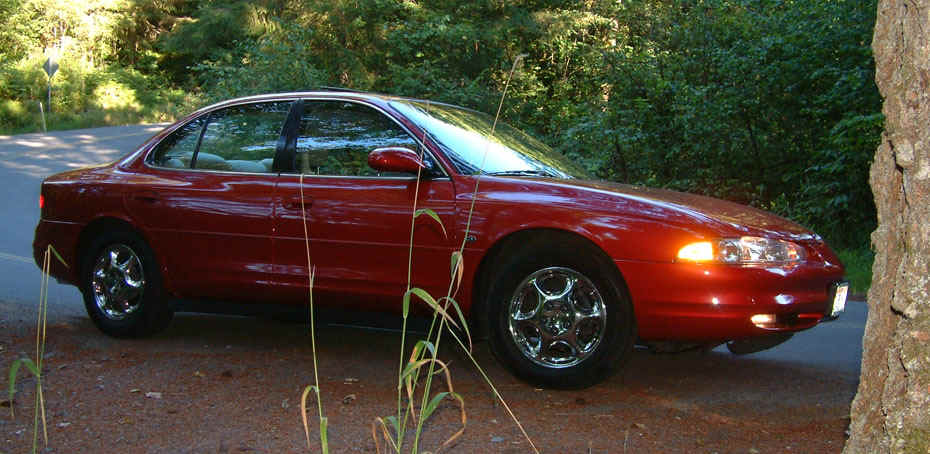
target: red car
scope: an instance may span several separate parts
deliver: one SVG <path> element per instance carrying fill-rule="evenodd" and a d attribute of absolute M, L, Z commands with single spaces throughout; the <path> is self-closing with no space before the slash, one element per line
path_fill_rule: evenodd
<path fill-rule="evenodd" d="M 576 387 L 594 384 L 620 368 L 636 343 L 658 347 L 727 343 L 735 353 L 766 349 L 843 311 L 847 287 L 841 262 L 819 236 L 790 221 L 756 209 L 701 196 L 592 180 L 580 166 L 529 136 L 480 113 L 451 105 L 365 93 L 331 90 L 240 98 L 206 107 L 165 129 L 116 163 L 55 174 L 43 182 L 34 246 L 37 259 L 51 243 L 71 266 L 52 265 L 51 276 L 81 288 L 89 316 L 102 331 L 113 336 L 144 336 L 163 330 L 173 316 L 174 301 L 307 303 L 308 273 L 304 218 L 308 229 L 316 301 L 341 308 L 399 312 L 406 282 L 414 202 L 439 216 L 417 216 L 413 229 L 412 283 L 440 298 L 450 289 L 450 257 L 464 244 L 462 286 L 456 297 L 476 334 L 487 336 L 497 358 L 520 378 L 551 387 Z"/>

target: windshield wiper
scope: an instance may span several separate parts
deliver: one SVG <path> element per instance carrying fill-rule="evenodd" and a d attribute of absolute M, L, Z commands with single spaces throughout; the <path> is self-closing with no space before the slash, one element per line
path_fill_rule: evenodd
<path fill-rule="evenodd" d="M 557 176 L 551 172 L 543 170 L 510 170 L 506 171 L 502 171 L 486 173 L 486 175 L 499 176 L 536 176 L 553 177 Z"/>

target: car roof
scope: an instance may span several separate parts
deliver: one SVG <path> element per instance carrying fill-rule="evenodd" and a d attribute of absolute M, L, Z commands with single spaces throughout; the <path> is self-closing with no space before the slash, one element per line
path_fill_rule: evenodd
<path fill-rule="evenodd" d="M 261 94 L 229 99 L 212 104 L 197 110 L 193 115 L 223 107 L 244 103 L 290 99 L 314 97 L 365 101 L 376 104 L 385 104 L 390 101 L 397 100 L 421 102 L 426 102 L 420 99 L 383 94 L 336 87 L 321 87 L 306 91 L 285 92 Z M 440 103 L 430 102 L 435 105 Z"/>
<path fill-rule="evenodd" d="M 452 104 L 420 98 L 409 97 L 378 93 L 338 87 L 319 87 L 306 91 L 284 92 L 262 94 L 233 98 L 215 103 L 198 109 L 190 114 L 184 121 L 200 115 L 205 112 L 239 104 L 255 102 L 283 100 L 303 98 L 319 98 L 366 102 L 386 108 L 391 101 L 402 101 L 428 104 L 435 106 L 444 106 L 479 113 L 484 113 L 471 108 Z"/>

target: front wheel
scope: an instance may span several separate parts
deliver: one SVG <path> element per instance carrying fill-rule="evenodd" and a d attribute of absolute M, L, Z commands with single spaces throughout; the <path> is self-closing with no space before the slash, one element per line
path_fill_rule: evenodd
<path fill-rule="evenodd" d="M 98 236 L 87 248 L 82 267 L 81 287 L 87 312 L 97 327 L 106 334 L 116 337 L 139 337 L 153 334 L 166 328 L 173 315 L 173 310 L 162 297 L 161 278 L 153 253 L 146 243 L 136 234 L 124 231 L 111 231 Z"/>
<path fill-rule="evenodd" d="M 567 241 L 561 238 L 551 238 L 546 246 L 540 241 L 532 242 L 513 255 L 509 262 L 502 266 L 498 279 L 491 285 L 489 305 L 492 349 L 499 360 L 520 378 L 538 385 L 556 388 L 579 388 L 592 385 L 605 379 L 620 369 L 630 354 L 635 336 L 635 325 L 629 300 L 612 262 L 599 250 L 578 240 Z"/>

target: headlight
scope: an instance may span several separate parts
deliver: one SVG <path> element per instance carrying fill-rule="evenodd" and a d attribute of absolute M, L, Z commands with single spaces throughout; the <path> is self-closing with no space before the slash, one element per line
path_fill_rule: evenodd
<path fill-rule="evenodd" d="M 681 248 L 678 252 L 677 258 L 684 261 L 703 262 L 715 262 L 728 264 L 751 265 L 755 264 L 766 265 L 774 264 L 779 265 L 785 265 L 796 264 L 804 261 L 805 255 L 804 249 L 797 244 L 781 240 L 758 237 L 741 237 L 691 243 Z"/>

